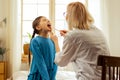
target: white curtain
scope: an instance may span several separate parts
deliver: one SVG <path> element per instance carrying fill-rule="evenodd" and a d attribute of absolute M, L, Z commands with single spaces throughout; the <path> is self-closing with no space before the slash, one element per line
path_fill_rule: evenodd
<path fill-rule="evenodd" d="M 100 0 L 101 5 L 100 3 L 101 7 L 100 10 L 101 8 L 101 17 L 102 15 L 101 19 L 101 23 L 102 23 L 101 27 L 108 41 L 108 45 L 109 43 L 109 39 L 110 41 L 109 36 L 110 32 L 109 31 L 109 25 L 110 27 L 109 22 L 109 14 L 108 9 L 109 5 L 108 7 L 109 1 L 110 0 Z M 109 46 L 110 46 L 110 45 L 109 44 Z"/>
<path fill-rule="evenodd" d="M 93 17 L 95 21 L 95 26 L 101 29 L 107 38 L 108 42 L 109 40 L 109 32 L 108 29 L 109 31 L 108 25 L 109 27 L 108 22 L 108 9 L 107 11 L 108 7 L 107 9 L 108 5 L 107 7 L 107 1 L 105 0 L 88 0 L 88 8 Z"/>
<path fill-rule="evenodd" d="M 9 4 L 8 9 L 9 9 L 8 20 L 8 31 L 9 35 L 8 33 L 9 38 L 8 36 L 9 42 L 8 40 L 9 45 L 9 49 L 10 49 L 8 57 L 8 72 L 11 72 L 7 75 L 11 76 L 12 74 L 13 73 L 19 70 L 20 70 L 21 58 L 21 16 L 20 18 L 21 13 L 21 9 L 20 5 L 21 7 L 21 3 L 20 1 L 22 0 L 8 0 L 8 6 Z"/>

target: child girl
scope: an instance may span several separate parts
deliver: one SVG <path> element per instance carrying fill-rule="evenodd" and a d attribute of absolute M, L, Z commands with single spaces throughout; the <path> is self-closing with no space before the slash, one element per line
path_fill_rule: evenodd
<path fill-rule="evenodd" d="M 33 56 L 32 58 L 32 62 L 30 68 L 30 72 L 28 76 L 28 79 L 26 80 L 56 80 L 55 78 L 57 70 L 57 66 L 54 62 L 56 50 L 56 46 L 55 46 L 53 41 L 49 38 L 49 34 L 52 30 L 51 24 L 49 20 L 45 17 L 44 16 L 40 16 L 38 17 L 34 20 L 32 25 L 34 30 L 33 33 L 32 38 L 30 44 L 30 51 L 31 51 Z M 36 37 L 35 36 L 34 38 L 35 34 L 39 34 Z M 56 38 L 55 38 L 53 39 L 58 39 Z"/>

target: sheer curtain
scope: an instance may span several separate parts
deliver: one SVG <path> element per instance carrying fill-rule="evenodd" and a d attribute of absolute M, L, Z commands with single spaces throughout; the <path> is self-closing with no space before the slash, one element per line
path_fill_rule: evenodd
<path fill-rule="evenodd" d="M 9 12 L 8 17 L 8 34 L 9 38 L 8 36 L 9 42 L 9 48 L 10 50 L 8 56 L 8 73 L 9 71 L 8 75 L 11 76 L 13 72 L 15 72 L 19 70 L 20 69 L 20 65 L 21 61 L 20 63 L 21 59 L 21 18 L 20 20 L 21 16 L 20 18 L 21 12 L 20 13 L 21 9 L 20 5 L 21 7 L 21 3 L 20 1 L 22 0 L 8 0 L 8 6 L 9 4 L 8 8 Z"/>
<path fill-rule="evenodd" d="M 104 0 L 88 0 L 88 8 L 95 21 L 95 23 L 94 23 L 96 27 L 97 27 L 102 30 L 104 34 L 107 39 L 108 42 L 109 40 L 109 29 L 108 25 L 109 27 L 108 16 L 108 1 Z"/>
<path fill-rule="evenodd" d="M 101 5 L 100 3 L 101 16 L 101 27 L 107 39 L 109 45 L 109 33 L 110 35 L 109 30 L 109 25 L 110 27 L 109 23 L 110 25 L 109 20 L 109 10 L 108 12 L 109 8 L 109 5 L 108 7 L 109 3 L 109 0 L 100 0 Z"/>

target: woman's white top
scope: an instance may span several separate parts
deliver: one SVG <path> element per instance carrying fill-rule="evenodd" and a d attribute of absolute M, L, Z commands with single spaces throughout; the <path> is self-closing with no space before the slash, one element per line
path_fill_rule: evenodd
<path fill-rule="evenodd" d="M 103 34 L 100 30 L 95 27 L 91 27 L 90 30 L 82 30 L 76 29 L 69 32 L 68 32 L 64 38 L 63 44 L 62 51 L 58 53 L 56 53 L 56 56 L 55 63 L 62 67 L 62 66 L 66 66 L 69 62 L 72 62 L 73 63 L 73 67 L 76 73 L 76 76 L 77 80 L 101 80 L 101 67 L 98 67 L 97 64 L 97 59 L 98 55 L 108 55 L 110 54 L 109 51 L 106 41 L 106 39 L 105 39 Z"/>

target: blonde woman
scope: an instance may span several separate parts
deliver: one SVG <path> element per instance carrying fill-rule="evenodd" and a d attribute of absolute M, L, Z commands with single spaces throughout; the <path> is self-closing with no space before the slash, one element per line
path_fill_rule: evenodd
<path fill-rule="evenodd" d="M 66 20 L 68 25 L 69 31 L 63 30 L 60 31 L 60 33 L 63 37 L 64 36 L 63 46 L 62 50 L 58 53 L 57 53 L 55 61 L 56 63 L 57 64 L 62 67 L 67 65 L 68 63 L 72 62 L 73 64 L 74 72 L 75 70 L 77 80 L 101 80 L 101 75 L 100 68 L 98 68 L 97 63 L 97 59 L 98 55 L 109 55 L 109 50 L 106 41 L 102 32 L 96 27 L 93 24 L 94 21 L 92 17 L 89 13 L 87 9 L 85 7 L 81 2 L 73 2 L 68 4 L 66 14 Z M 57 41 L 57 39 L 53 41 L 56 43 Z"/>

